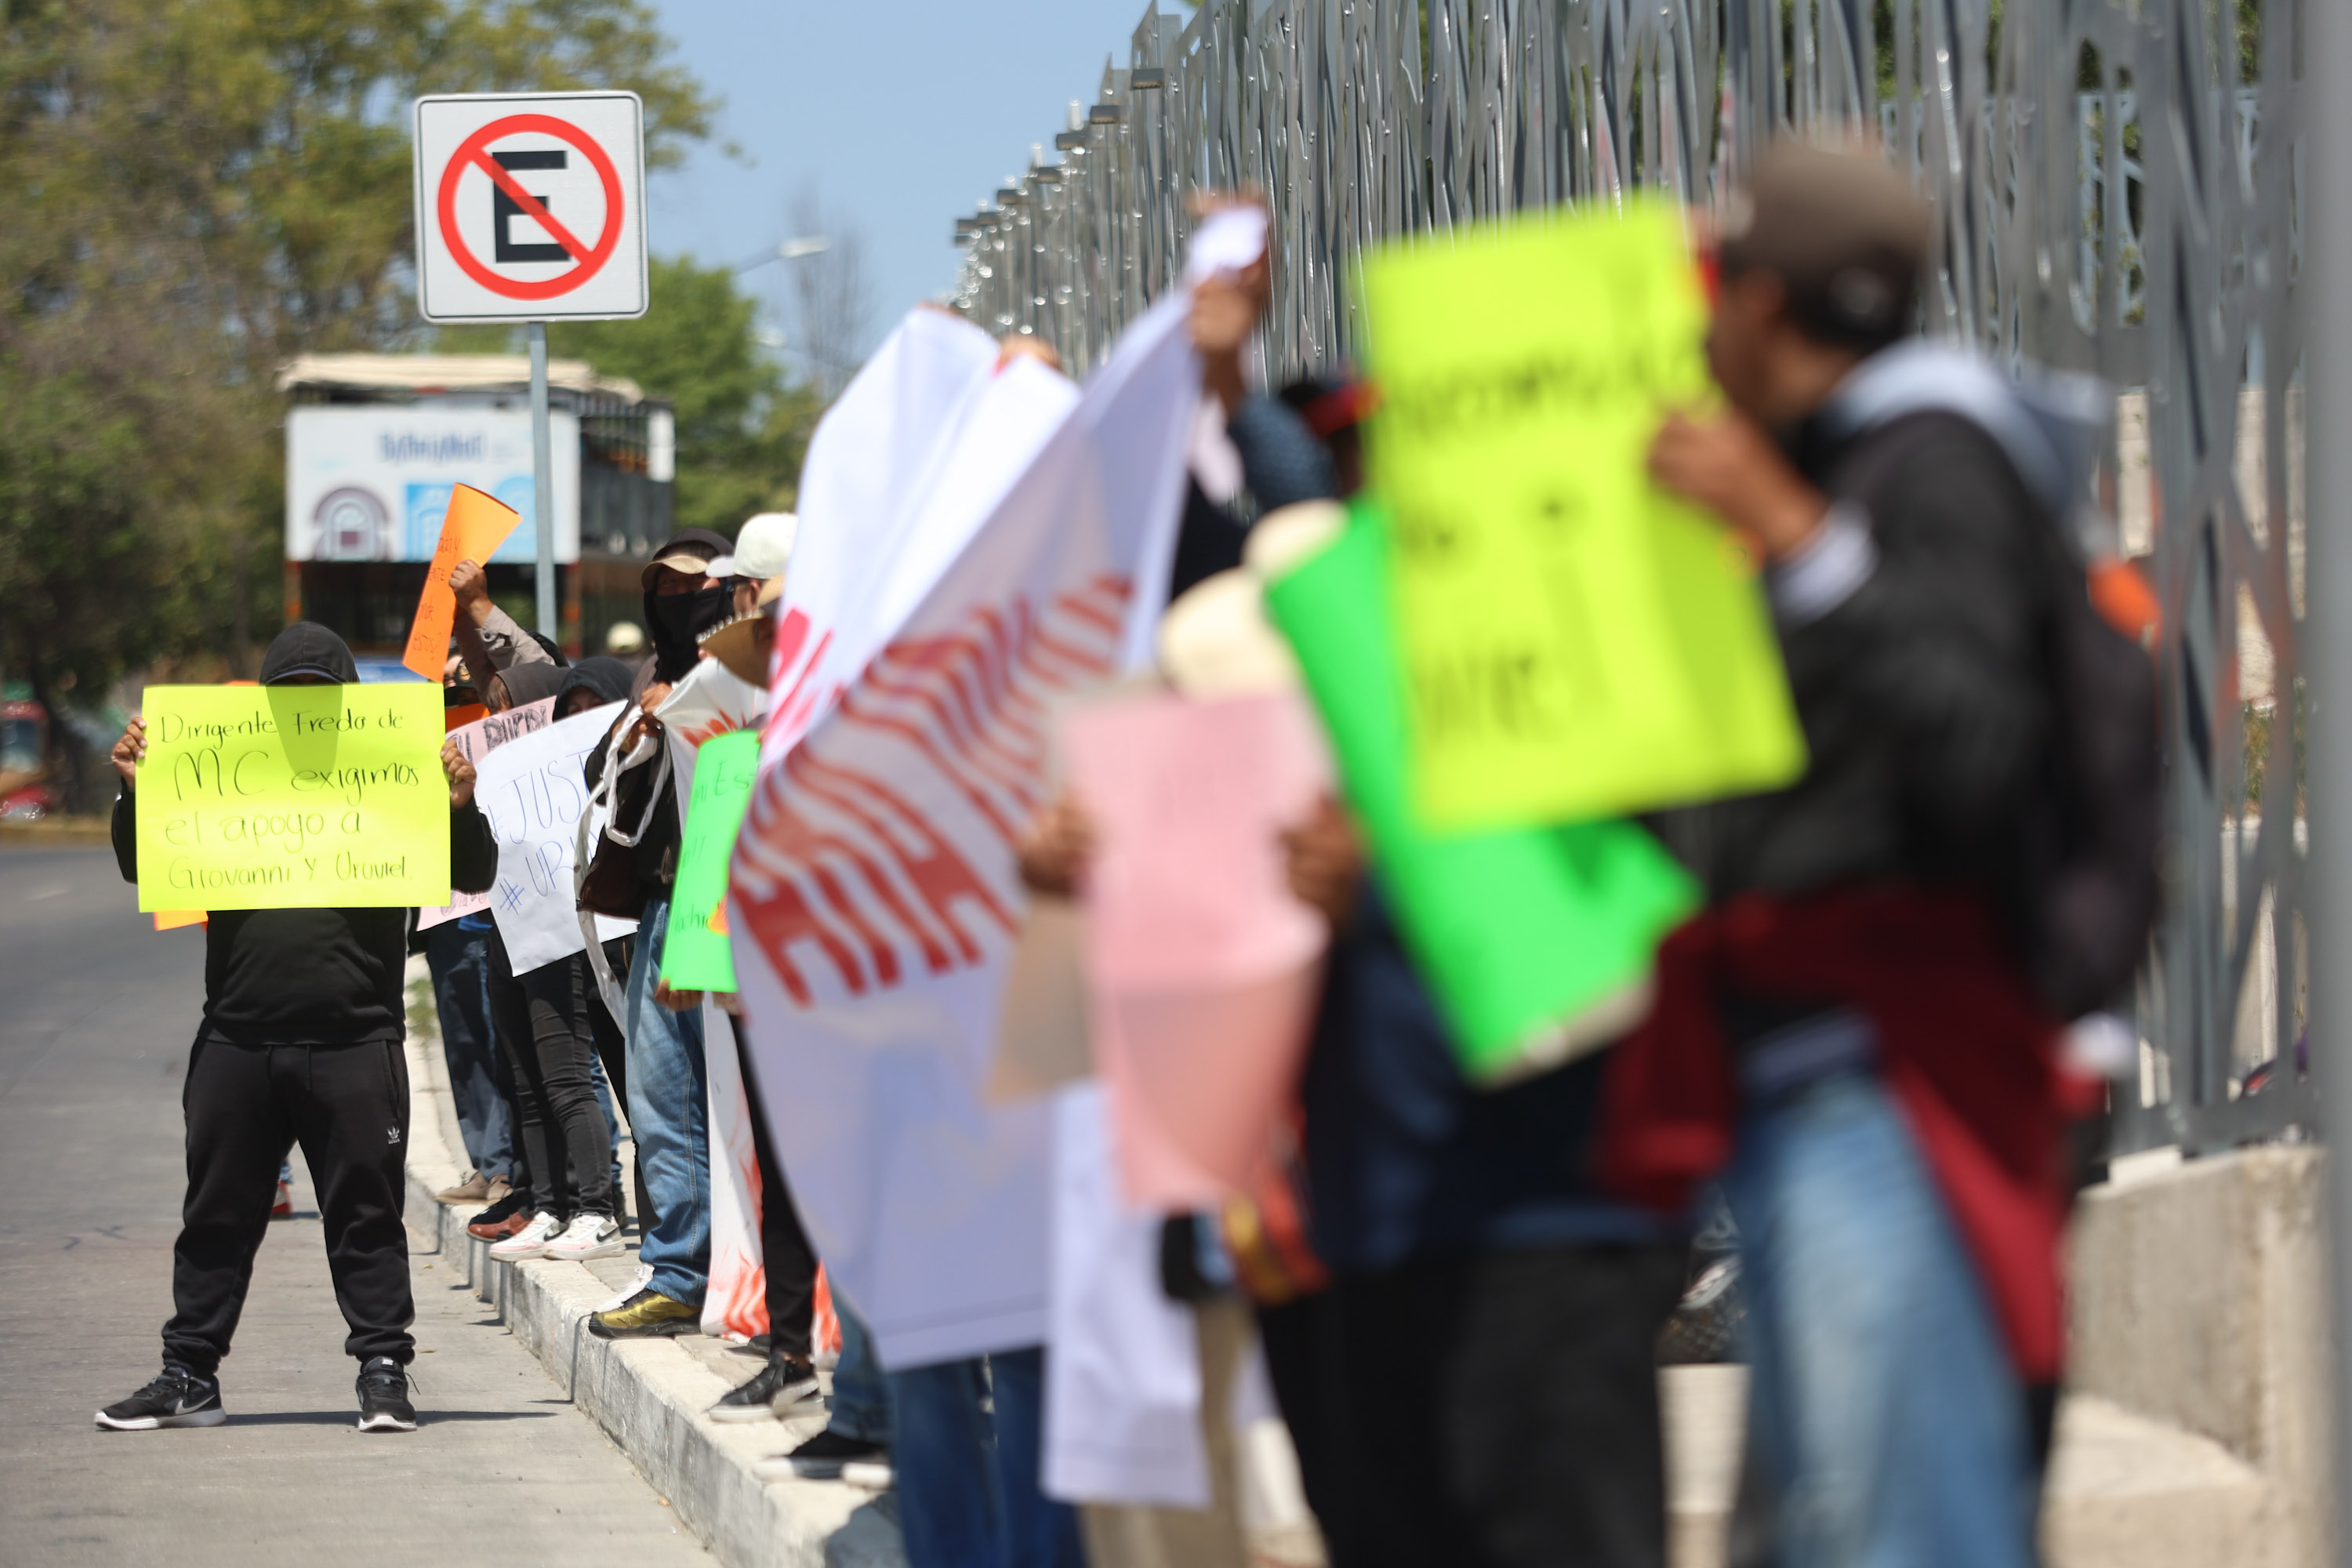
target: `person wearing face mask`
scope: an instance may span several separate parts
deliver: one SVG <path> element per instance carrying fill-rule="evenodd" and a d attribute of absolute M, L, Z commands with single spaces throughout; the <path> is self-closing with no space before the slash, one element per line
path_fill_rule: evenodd
<path fill-rule="evenodd" d="M 207 923 L 205 1006 L 184 1083 L 188 1184 L 173 1268 L 173 1315 L 163 1330 L 163 1370 L 140 1391 L 96 1414 L 99 1427 L 122 1431 L 217 1426 L 225 1421 L 217 1374 L 242 1311 L 282 1161 L 299 1142 L 318 1191 L 337 1300 L 350 1328 L 345 1348 L 359 1363 L 360 1430 L 413 1431 L 417 1424 L 404 1370 L 415 1352 L 404 1205 L 409 1108 L 403 989 L 408 911 L 395 908 L 215 910 Z M 450 880 L 456 891 L 487 891 L 496 876 L 497 844 L 474 798 L 475 769 L 453 742 L 440 752 L 448 789 Z M 326 626 L 297 621 L 272 641 L 259 672 L 262 686 L 356 684 L 356 664 L 342 639 Z M 124 880 L 137 882 L 138 764 L 147 752 L 143 721 L 134 716 L 110 754 L 123 787 L 113 812 L 112 840 Z"/>
<path fill-rule="evenodd" d="M 627 1300 L 591 1317 L 590 1331 L 601 1338 L 669 1336 L 696 1331 L 708 1280 L 710 1244 L 710 1189 L 703 1021 L 699 1007 L 677 1005 L 658 976 L 679 850 L 680 823 L 675 784 L 662 769 L 660 788 L 617 780 L 614 823 L 643 829 L 634 848 L 639 927 L 624 994 L 628 1114 L 653 1211 L 641 1226 L 640 1264 L 646 1281 Z M 699 636 L 730 617 L 728 581 L 709 569 L 730 553 L 727 540 L 706 530 L 683 530 L 666 542 L 645 569 L 643 609 L 654 657 L 637 675 L 633 698 L 640 710 L 620 752 L 625 759 L 643 750 L 646 756 L 627 771 L 651 781 L 664 726 L 650 714 L 698 662 Z M 602 780 L 605 752 L 601 746 L 587 760 L 587 781 L 594 789 Z"/>

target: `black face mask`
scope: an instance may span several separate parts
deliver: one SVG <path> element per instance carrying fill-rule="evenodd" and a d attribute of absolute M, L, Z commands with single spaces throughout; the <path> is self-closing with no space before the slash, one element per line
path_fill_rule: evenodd
<path fill-rule="evenodd" d="M 700 634 L 719 625 L 726 617 L 730 605 L 730 592 L 724 584 L 683 594 L 647 595 L 649 630 L 656 652 L 656 674 L 663 680 L 673 682 L 690 672 L 697 658 L 697 640 Z"/>

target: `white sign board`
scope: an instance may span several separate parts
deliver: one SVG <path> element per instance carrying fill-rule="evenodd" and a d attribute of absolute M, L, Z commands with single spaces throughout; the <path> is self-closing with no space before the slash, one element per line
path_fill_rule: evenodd
<path fill-rule="evenodd" d="M 526 520 L 495 552 L 493 562 L 529 564 L 536 559 L 530 417 L 528 408 L 403 406 L 392 405 L 308 405 L 289 411 L 285 557 L 289 561 L 431 561 L 454 485 L 467 484 L 512 507 Z M 551 411 L 555 560 L 567 564 L 578 561 L 581 466 L 578 416 L 565 410 Z"/>
<path fill-rule="evenodd" d="M 512 972 L 518 976 L 584 950 L 585 942 L 576 911 L 573 872 L 577 823 L 589 804 L 583 772 L 585 757 L 604 742 L 625 705 L 614 702 L 512 739 L 488 752 L 478 765 L 476 802 L 488 818 L 499 849 L 497 878 L 489 893 L 490 912 L 508 950 Z"/>
<path fill-rule="evenodd" d="M 447 742 L 457 745 L 467 761 L 478 769 L 489 752 L 506 742 L 546 727 L 551 721 L 554 700 L 551 696 L 448 730 Z M 455 892 L 450 905 L 418 910 L 417 930 L 422 931 L 462 916 L 488 910 L 489 893 Z"/>
<path fill-rule="evenodd" d="M 625 319 L 643 315 L 647 307 L 641 100 L 631 91 L 450 95 L 419 98 L 414 105 L 415 222 L 419 308 L 427 321 L 465 321 Z"/>

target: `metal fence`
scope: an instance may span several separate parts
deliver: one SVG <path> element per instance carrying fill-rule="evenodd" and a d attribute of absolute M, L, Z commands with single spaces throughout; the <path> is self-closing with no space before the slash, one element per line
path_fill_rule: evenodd
<path fill-rule="evenodd" d="M 990 330 L 1039 333 L 1079 373 L 1179 271 L 1195 193 L 1256 185 L 1275 214 L 1275 299 L 1263 349 L 1274 378 L 1348 359 L 1359 328 L 1346 272 L 1361 247 L 1530 209 L 1601 203 L 1646 186 L 1702 205 L 1719 200 L 1759 144 L 1785 132 L 1875 131 L 1934 205 L 1937 265 L 1925 324 L 2003 358 L 2096 373 L 2126 390 L 2095 497 L 2159 593 L 2168 815 L 2167 914 L 2140 986 L 2141 1084 L 2117 1094 L 2117 1151 L 2177 1142 L 2192 1152 L 2297 1132 L 2314 1119 L 2303 1044 L 2308 964 L 2305 920 L 2302 364 L 2305 144 L 2295 0 L 1209 0 L 1185 16 L 1147 9 L 1127 52 L 1044 155 L 956 228 L 966 253 L 955 303 Z"/>

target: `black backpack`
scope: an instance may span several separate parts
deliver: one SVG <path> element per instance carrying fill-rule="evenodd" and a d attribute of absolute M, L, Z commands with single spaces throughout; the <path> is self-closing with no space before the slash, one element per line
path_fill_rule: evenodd
<path fill-rule="evenodd" d="M 2041 582 L 2020 585 L 2042 604 L 2042 661 L 2051 700 L 2052 733 L 2042 785 L 2025 817 L 2016 857 L 1998 879 L 2004 915 L 2039 999 L 2063 1021 L 2127 1004 L 2129 986 L 2146 953 L 2160 903 L 2161 761 L 2157 675 L 2150 654 L 2104 617 L 2091 601 L 2087 574 L 2077 547 L 2053 518 L 2042 531 Z M 1903 458 L 1907 442 L 1882 439 L 1840 489 L 1862 498 Z M 1898 416 L 1882 427 L 1967 416 L 1958 411 L 1931 408 Z"/>
<path fill-rule="evenodd" d="M 2053 700 L 2049 781 L 2035 822 L 2029 826 L 2015 921 L 2028 972 L 2042 1002 L 2062 1020 L 2124 1003 L 2147 948 L 2160 904 L 2161 763 L 2157 676 L 2150 654 L 2104 617 L 2091 603 L 2085 572 L 2072 546 L 2053 527 L 2049 532 L 2053 586 L 2044 634 L 2045 665 Z"/>

